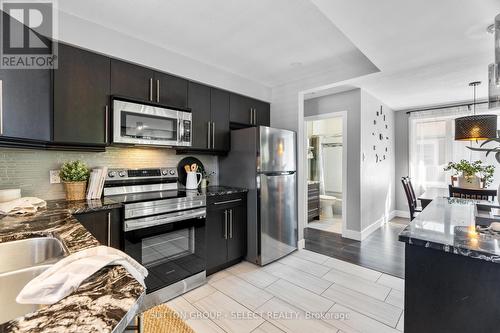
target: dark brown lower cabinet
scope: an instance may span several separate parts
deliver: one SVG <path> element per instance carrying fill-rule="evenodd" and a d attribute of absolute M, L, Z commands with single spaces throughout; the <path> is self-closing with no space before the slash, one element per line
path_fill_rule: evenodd
<path fill-rule="evenodd" d="M 308 222 L 310 222 L 314 220 L 318 220 L 320 217 L 320 194 L 319 181 L 318 183 L 308 184 Z"/>
<path fill-rule="evenodd" d="M 236 194 L 216 196 L 207 198 L 207 217 L 206 226 L 207 248 L 207 275 L 211 274 L 230 266 L 240 261 L 246 254 L 247 207 L 247 200 L 245 192 L 240 194 Z"/>
<path fill-rule="evenodd" d="M 75 217 L 101 244 L 115 248 L 122 249 L 123 246 L 121 210 L 119 209 L 109 209 L 111 210 L 106 210 L 88 213 L 76 214 Z"/>

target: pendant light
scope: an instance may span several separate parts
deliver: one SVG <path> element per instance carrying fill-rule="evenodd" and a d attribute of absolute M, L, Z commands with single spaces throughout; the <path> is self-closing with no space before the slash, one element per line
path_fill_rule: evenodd
<path fill-rule="evenodd" d="M 466 116 L 455 119 L 455 140 L 461 141 L 484 140 L 497 137 L 497 115 L 476 115 L 475 104 L 476 106 L 476 87 L 482 83 L 480 81 L 470 82 L 468 86 L 472 86 L 474 91 L 473 104 L 473 116 Z"/>

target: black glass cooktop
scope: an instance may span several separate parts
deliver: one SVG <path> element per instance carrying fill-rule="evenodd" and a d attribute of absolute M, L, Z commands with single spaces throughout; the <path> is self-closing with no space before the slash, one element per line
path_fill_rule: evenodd
<path fill-rule="evenodd" d="M 197 190 L 168 190 L 166 191 L 159 191 L 127 194 L 109 196 L 105 197 L 114 201 L 122 203 L 129 203 L 151 201 L 169 199 L 177 198 L 194 197 L 202 196 L 205 195 Z"/>

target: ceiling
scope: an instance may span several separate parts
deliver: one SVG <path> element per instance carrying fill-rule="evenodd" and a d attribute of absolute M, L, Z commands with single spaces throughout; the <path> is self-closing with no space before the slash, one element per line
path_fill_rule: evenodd
<path fill-rule="evenodd" d="M 358 79 L 351 80 L 347 83 L 366 89 L 394 109 L 405 109 L 422 106 L 472 100 L 472 91 L 467 83 L 478 80 L 484 82 L 478 89 L 478 99 L 487 98 L 487 67 L 494 59 L 494 43 L 492 34 L 485 33 L 487 26 L 493 22 L 494 16 L 500 12 L 500 1 L 496 0 L 471 1 L 467 0 L 421 0 L 417 1 L 405 0 L 311 0 L 381 71 Z"/>
<path fill-rule="evenodd" d="M 500 1 L 496 0 L 348 0 L 230 0 L 152 0 L 139 2 L 131 0 L 65 0 L 58 3 L 62 11 L 90 22 L 149 42 L 163 48 L 252 80 L 268 87 L 274 87 L 314 77 L 339 68 L 359 74 L 359 68 L 368 68 L 361 77 L 332 84 L 353 87 L 361 87 L 396 110 L 469 100 L 473 94 L 467 83 L 478 80 L 483 82 L 478 91 L 479 98 L 487 98 L 487 65 L 493 61 L 493 36 L 485 32 L 495 15 L 500 12 Z M 331 91 L 323 92 L 318 95 L 345 89 L 333 87 Z"/>
<path fill-rule="evenodd" d="M 161 47 L 199 61 L 258 82 L 268 87 L 272 87 L 320 74 L 327 70 L 341 66 L 355 69 L 362 66 L 371 68 L 371 72 L 377 70 L 356 46 L 309 0 L 249 0 L 197 0 L 141 1 L 140 6 L 136 0 L 65 0 L 58 2 L 59 10 L 85 20 L 149 42 Z"/>

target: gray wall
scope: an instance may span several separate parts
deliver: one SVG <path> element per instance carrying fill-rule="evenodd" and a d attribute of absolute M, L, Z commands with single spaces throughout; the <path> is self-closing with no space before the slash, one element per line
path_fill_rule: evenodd
<path fill-rule="evenodd" d="M 408 211 L 408 207 L 406 197 L 401 182 L 401 177 L 409 175 L 409 131 L 408 122 L 409 116 L 405 111 L 395 112 L 395 154 L 396 158 L 395 161 L 395 177 L 396 185 L 395 189 L 396 199 L 396 210 L 401 211 Z"/>
<path fill-rule="evenodd" d="M 62 184 L 49 184 L 49 170 L 57 170 L 63 162 L 77 159 L 85 161 L 90 168 L 99 166 L 137 168 L 168 166 L 176 166 L 179 160 L 186 156 L 177 155 L 173 149 L 133 148 L 124 148 L 108 147 L 106 152 L 96 153 L 47 151 L 43 150 L 0 149 L 0 189 L 15 188 L 21 188 L 23 196 L 35 196 L 45 199 L 57 199 L 65 197 Z M 218 162 L 216 156 L 197 156 L 208 170 L 218 172 Z M 217 175 L 211 179 L 211 184 L 217 184 Z"/>
<path fill-rule="evenodd" d="M 346 92 L 310 99 L 305 101 L 304 112 L 304 117 L 322 114 L 340 111 L 347 111 L 347 130 L 347 146 L 343 146 L 347 151 L 347 173 L 346 177 L 348 190 L 347 197 L 342 199 L 346 201 L 346 209 L 345 216 L 347 229 L 360 232 L 361 228 L 360 222 L 361 218 L 360 211 L 360 150 L 361 144 L 360 125 L 361 103 L 361 89 L 355 89 Z"/>

